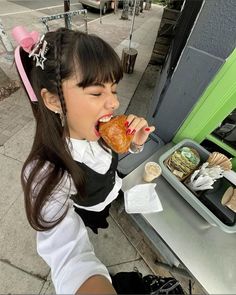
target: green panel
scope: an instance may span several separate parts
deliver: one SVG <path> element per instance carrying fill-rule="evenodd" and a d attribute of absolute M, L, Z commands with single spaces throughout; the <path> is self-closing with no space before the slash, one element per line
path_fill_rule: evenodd
<path fill-rule="evenodd" d="M 187 118 L 176 135 L 173 140 L 176 143 L 186 138 L 190 138 L 194 140 L 200 144 L 210 133 L 216 129 L 226 116 L 228 116 L 236 107 L 236 48 L 226 61 L 217 74 L 214 79 L 209 85 L 195 106 L 193 110 Z"/>
<path fill-rule="evenodd" d="M 207 139 L 212 142 L 213 142 L 217 145 L 222 148 L 233 156 L 236 157 L 236 150 L 229 145 L 225 143 L 221 140 L 214 136 L 210 134 L 206 136 L 206 140 Z"/>

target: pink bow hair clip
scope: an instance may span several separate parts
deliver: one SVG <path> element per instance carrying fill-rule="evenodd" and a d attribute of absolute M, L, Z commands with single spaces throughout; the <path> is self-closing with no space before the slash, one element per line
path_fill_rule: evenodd
<path fill-rule="evenodd" d="M 26 52 L 30 53 L 30 50 L 31 52 L 33 46 L 39 41 L 39 37 L 40 37 L 39 33 L 35 31 L 30 32 L 30 33 L 22 26 L 16 26 L 12 31 L 13 38 L 17 41 L 17 42 Z"/>
<path fill-rule="evenodd" d="M 46 54 L 49 48 L 48 48 L 46 40 L 44 40 L 44 35 L 40 38 L 39 33 L 33 30 L 30 34 L 25 27 L 21 26 L 17 26 L 12 30 L 12 34 L 14 38 L 23 49 L 28 53 L 30 58 L 33 57 L 34 60 L 36 60 L 36 67 L 41 67 L 43 71 L 44 69 L 44 63 L 47 59 L 45 58 L 45 54 Z"/>

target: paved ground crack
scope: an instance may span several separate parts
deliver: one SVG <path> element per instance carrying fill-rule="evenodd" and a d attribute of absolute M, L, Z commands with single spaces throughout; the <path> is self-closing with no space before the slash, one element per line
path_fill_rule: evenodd
<path fill-rule="evenodd" d="M 0 257 L 0 262 L 4 263 L 5 264 L 21 271 L 25 273 L 43 281 L 46 281 L 47 280 L 47 276 L 44 277 L 38 274 L 34 274 L 23 269 L 13 264 L 7 259 L 1 259 Z"/>

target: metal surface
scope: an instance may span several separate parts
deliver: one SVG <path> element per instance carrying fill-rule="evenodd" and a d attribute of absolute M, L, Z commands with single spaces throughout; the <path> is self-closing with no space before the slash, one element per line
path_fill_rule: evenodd
<path fill-rule="evenodd" d="M 172 141 L 172 139 L 195 105 L 198 101 L 202 93 L 209 84 L 215 74 L 223 64 L 225 61 L 208 53 L 203 52 L 195 48 L 188 46 L 186 46 L 179 60 L 170 82 L 161 98 L 155 114 L 155 121 L 154 125 L 157 126 L 156 134 L 166 142 Z M 171 121 L 166 119 L 171 117 Z M 167 122 L 168 120 L 168 129 L 167 126 Z"/>
<path fill-rule="evenodd" d="M 155 135 L 151 134 L 145 144 L 144 149 L 142 153 L 136 154 L 127 153 L 125 154 L 119 155 L 119 160 L 118 171 L 123 175 L 127 175 L 142 163 L 148 158 L 158 149 L 162 146 L 164 145 L 163 141 Z"/>
<path fill-rule="evenodd" d="M 79 15 L 84 15 L 84 18 L 86 30 L 87 30 L 87 10 L 85 9 L 80 9 L 78 10 L 70 11 L 62 13 L 52 15 L 44 17 L 41 17 L 40 20 L 46 27 L 47 31 L 49 31 L 50 30 L 48 24 L 49 21 L 55 20 L 63 18 L 65 18 L 67 23 L 66 27 L 69 28 L 71 27 L 71 20 L 72 16 Z"/>
<path fill-rule="evenodd" d="M 198 281 L 209 294 L 236 294 L 236 282 L 235 278 L 236 268 L 236 257 L 235 252 L 236 238 L 236 234 L 229 234 L 224 232 L 217 227 L 212 226 L 199 215 L 177 192 L 174 188 L 170 186 L 166 180 L 161 176 L 156 181 L 157 185 L 156 190 L 163 207 L 163 212 L 139 215 L 148 222 L 148 226 L 142 230 L 148 233 L 147 228 L 151 227 L 155 230 L 157 237 L 159 236 L 168 246 L 189 271 Z M 144 166 L 147 161 L 154 161 L 158 162 L 159 157 L 173 145 L 170 144 L 160 149 L 146 161 L 138 167 L 131 173 L 123 179 L 123 191 L 127 190 L 137 184 L 144 183 L 142 179 L 143 170 Z M 155 246 L 158 251 L 158 245 Z"/>
<path fill-rule="evenodd" d="M 0 19 L 0 40 L 5 49 L 7 54 L 9 55 L 7 56 L 13 56 L 13 54 L 14 50 L 12 45 L 9 39 L 3 26 L 1 18 Z M 12 58 L 11 59 L 12 61 Z"/>
<path fill-rule="evenodd" d="M 148 225 L 147 221 L 143 218 L 141 214 L 132 214 L 130 215 L 132 219 L 141 230 L 142 230 L 144 234 L 149 240 L 152 246 L 152 248 L 157 248 L 162 259 L 172 267 L 176 267 L 176 268 L 180 265 L 180 261 L 177 258 L 165 243 L 156 233 L 154 229 Z"/>

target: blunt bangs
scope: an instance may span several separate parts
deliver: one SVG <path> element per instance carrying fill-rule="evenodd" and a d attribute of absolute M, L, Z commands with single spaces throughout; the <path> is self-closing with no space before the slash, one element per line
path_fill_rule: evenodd
<path fill-rule="evenodd" d="M 98 36 L 92 35 L 81 34 L 76 46 L 73 54 L 74 58 L 74 65 L 76 70 L 79 74 L 80 80 L 78 84 L 79 86 L 84 88 L 89 86 L 95 83 L 111 83 L 115 82 L 118 83 L 123 77 L 123 72 L 120 59 L 110 45 L 105 42 L 100 38 Z"/>

